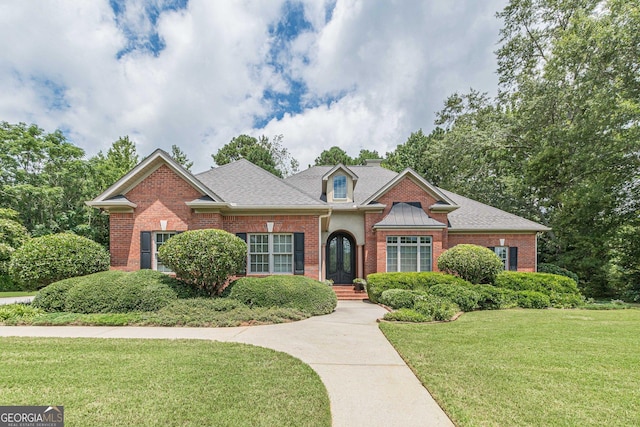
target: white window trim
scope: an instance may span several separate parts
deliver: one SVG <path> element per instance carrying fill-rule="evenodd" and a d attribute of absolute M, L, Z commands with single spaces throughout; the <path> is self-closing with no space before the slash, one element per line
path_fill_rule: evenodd
<path fill-rule="evenodd" d="M 417 255 L 416 253 L 417 261 L 417 272 L 422 272 L 421 267 L 421 249 L 424 245 L 429 247 L 429 262 L 430 266 L 429 270 L 423 270 L 426 271 L 433 271 L 433 240 L 432 236 L 418 236 L 397 235 L 387 236 L 385 240 L 385 252 L 386 272 L 401 272 L 400 268 L 401 266 L 401 254 L 400 247 L 405 246 L 415 246 L 412 244 L 403 244 L 399 242 L 402 237 L 417 237 L 418 241 L 415 245 L 417 248 Z M 388 248 L 390 244 L 387 239 L 394 237 L 398 239 L 397 243 L 390 245 L 397 246 L 397 267 L 395 271 L 390 271 L 388 263 Z M 429 243 L 421 243 L 419 239 L 424 238 L 429 239 Z"/>
<path fill-rule="evenodd" d="M 247 254 L 247 266 L 246 275 L 294 275 L 295 257 L 294 238 L 293 233 L 247 233 L 247 243 L 248 247 Z M 268 251 L 266 254 L 268 255 L 268 272 L 251 272 L 251 255 L 264 255 L 265 253 L 261 252 L 251 252 L 251 236 L 264 236 L 268 236 Z M 274 253 L 274 236 L 280 236 L 285 235 L 291 237 L 291 252 L 282 252 Z M 284 272 L 275 272 L 275 267 L 274 256 L 277 255 L 291 255 L 291 267 L 290 271 Z"/>
<path fill-rule="evenodd" d="M 346 175 L 340 174 L 333 176 L 333 199 L 343 201 L 348 199 L 348 193 L 349 195 L 348 187 L 349 181 Z M 341 178 L 339 177 L 344 178 L 345 184 L 345 190 L 344 188 L 345 193 L 344 197 L 337 197 L 336 194 L 336 178 Z"/>
<path fill-rule="evenodd" d="M 509 247 L 507 246 L 495 246 L 494 248 L 494 252 L 503 262 L 503 266 L 505 271 L 509 271 Z M 499 254 L 499 250 L 502 250 L 500 249 L 504 249 L 505 256 L 504 258 Z"/>
<path fill-rule="evenodd" d="M 153 231 L 152 234 L 152 270 L 158 271 L 158 253 L 157 236 L 162 234 L 167 235 L 171 235 L 162 243 L 164 243 L 170 238 L 176 235 L 178 233 L 175 231 Z M 165 266 L 167 269 L 167 271 L 160 271 L 167 274 L 171 274 L 175 272 L 170 270 Z"/>

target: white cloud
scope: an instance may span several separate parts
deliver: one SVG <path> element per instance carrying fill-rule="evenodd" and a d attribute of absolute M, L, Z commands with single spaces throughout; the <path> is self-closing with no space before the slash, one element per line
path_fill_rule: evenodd
<path fill-rule="evenodd" d="M 138 144 L 138 152 L 144 156 L 154 149 L 178 144 L 195 162 L 195 171 L 211 166 L 211 154 L 239 133 L 284 135 L 284 143 L 303 166 L 313 162 L 322 150 L 337 144 L 354 156 L 362 148 L 388 152 L 419 128 L 431 129 L 435 113 L 447 95 L 472 88 L 493 91 L 496 83 L 494 55 L 500 23 L 492 16 L 505 5 L 505 0 L 413 2 L 337 1 L 330 22 L 325 22 L 328 1 L 305 1 L 305 14 L 312 28 L 290 43 L 288 51 L 281 55 L 284 71 L 282 75 L 268 64 L 271 45 L 270 27 L 281 18 L 283 2 L 226 2 L 191 0 L 185 10 L 163 12 L 155 27 L 145 18 L 145 1 L 127 1 L 125 11 L 117 23 L 107 0 L 86 2 L 40 2 L 36 8 L 29 2 L 3 2 L 0 6 L 0 111 L 0 120 L 34 122 L 49 131 L 63 127 L 73 142 L 92 154 L 105 149 L 120 136 L 129 134 Z M 253 129 L 256 118 L 270 117 L 272 106 L 262 97 L 265 90 L 287 91 L 287 76 L 303 82 L 309 90 L 304 99 L 310 103 L 302 112 L 271 120 L 263 129 Z M 133 50 L 117 57 L 128 45 L 125 29 L 144 36 L 157 31 L 166 46 L 156 57 L 145 50 Z"/>

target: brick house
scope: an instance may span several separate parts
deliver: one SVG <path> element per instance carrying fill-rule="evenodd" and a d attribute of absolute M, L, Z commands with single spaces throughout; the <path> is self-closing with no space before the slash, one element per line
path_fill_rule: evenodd
<path fill-rule="evenodd" d="M 436 260 L 444 250 L 460 243 L 470 243 L 489 247 L 499 255 L 508 270 L 536 271 L 537 233 L 550 230 L 545 226 L 436 187 L 409 168 L 399 173 L 381 167 L 379 159 L 362 166 L 315 166 L 282 180 L 244 159 L 194 175 L 179 165 L 165 151 L 157 150 L 89 204 L 110 214 L 110 248 L 112 268 L 126 270 L 146 268 L 169 271 L 157 257 L 157 249 L 175 233 L 191 229 L 218 228 L 235 234 L 248 243 L 246 275 L 301 274 L 316 279 L 331 279 L 337 284 L 345 284 L 374 272 L 397 271 L 437 271 Z"/>

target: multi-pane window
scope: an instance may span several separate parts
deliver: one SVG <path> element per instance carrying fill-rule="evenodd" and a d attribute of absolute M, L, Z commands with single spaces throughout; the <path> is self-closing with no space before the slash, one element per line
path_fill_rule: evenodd
<path fill-rule="evenodd" d="M 172 273 L 171 269 L 163 264 L 159 258 L 158 253 L 160 248 L 168 239 L 176 234 L 175 232 L 155 232 L 154 243 L 155 243 L 154 247 L 155 265 L 155 270 L 166 273 Z"/>
<path fill-rule="evenodd" d="M 502 261 L 504 266 L 505 271 L 506 270 L 510 269 L 509 268 L 508 260 L 509 248 L 505 246 L 497 246 L 499 247 L 494 247 L 494 251 Z"/>
<path fill-rule="evenodd" d="M 249 243 L 248 247 L 249 263 L 249 273 L 257 274 L 284 273 L 293 273 L 293 234 L 252 234 L 248 236 Z"/>
<path fill-rule="evenodd" d="M 334 199 L 347 199 L 347 181 L 346 176 L 342 175 L 338 175 L 333 177 L 333 185 L 334 189 L 333 196 Z"/>
<path fill-rule="evenodd" d="M 431 271 L 432 267 L 431 262 L 431 237 L 427 236 L 387 236 L 387 272 L 406 272 Z"/>

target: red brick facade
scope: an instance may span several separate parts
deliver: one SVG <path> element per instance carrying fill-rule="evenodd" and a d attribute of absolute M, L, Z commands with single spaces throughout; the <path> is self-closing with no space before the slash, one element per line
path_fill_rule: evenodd
<path fill-rule="evenodd" d="M 111 264 L 113 268 L 125 270 L 136 270 L 140 268 L 140 231 L 161 231 L 161 221 L 167 221 L 166 231 L 183 231 L 192 229 L 217 228 L 233 233 L 267 233 L 267 222 L 273 223 L 273 233 L 304 233 L 304 275 L 316 279 L 325 276 L 320 270 L 325 255 L 322 249 L 327 242 L 320 242 L 320 214 L 251 214 L 236 215 L 211 212 L 197 213 L 185 203 L 199 198 L 204 195 L 166 165 L 162 165 L 124 194 L 129 201 L 136 204 L 133 213 L 123 213 L 115 210 L 110 213 L 111 253 Z M 364 212 L 365 241 L 362 256 L 358 255 L 358 271 L 367 274 L 386 271 L 386 236 L 431 236 L 433 270 L 437 271 L 437 258 L 448 248 L 460 243 L 470 243 L 485 246 L 500 246 L 500 239 L 504 239 L 504 246 L 518 247 L 518 271 L 536 271 L 536 236 L 535 232 L 518 234 L 482 233 L 450 233 L 446 227 L 441 229 L 375 230 L 374 225 L 382 220 L 389 212 L 394 202 L 420 202 L 429 216 L 444 224 L 448 224 L 446 212 L 432 212 L 428 209 L 438 201 L 410 177 L 406 177 L 376 200 L 386 206 L 382 212 Z"/>

